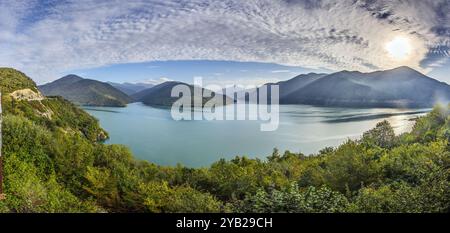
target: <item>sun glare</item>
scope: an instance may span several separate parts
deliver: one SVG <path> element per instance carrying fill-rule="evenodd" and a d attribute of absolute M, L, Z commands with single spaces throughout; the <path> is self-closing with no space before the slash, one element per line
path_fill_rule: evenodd
<path fill-rule="evenodd" d="M 394 39 L 387 43 L 385 48 L 389 54 L 393 59 L 400 60 L 404 60 L 408 58 L 411 54 L 412 48 L 411 43 L 409 39 L 405 37 L 395 37 Z"/>

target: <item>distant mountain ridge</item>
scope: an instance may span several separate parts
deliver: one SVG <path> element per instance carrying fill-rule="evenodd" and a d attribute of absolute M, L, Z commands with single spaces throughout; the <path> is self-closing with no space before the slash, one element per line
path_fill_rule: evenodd
<path fill-rule="evenodd" d="M 429 77 L 409 67 L 403 66 L 395 69 L 365 73 L 354 71 L 342 71 L 330 74 L 320 74 L 316 73 L 302 74 L 288 80 L 275 83 L 268 83 L 263 86 L 279 85 L 279 103 L 283 105 L 290 104 L 301 104 L 321 106 L 366 108 L 373 107 L 431 107 L 439 102 L 445 104 L 450 102 L 450 86 Z M 39 87 L 44 95 L 59 95 L 77 104 L 101 106 L 124 106 L 130 102 L 141 102 L 148 105 L 170 106 L 180 97 L 171 97 L 171 91 L 174 86 L 181 84 L 189 86 L 193 97 L 195 87 L 182 82 L 170 81 L 154 86 L 150 84 L 114 83 L 104 83 L 94 80 L 84 79 L 75 75 L 68 75 L 60 79 L 48 84 Z M 229 104 L 234 101 L 228 97 L 222 96 Z M 211 98 L 202 98 L 204 103 Z M 256 90 L 247 90 L 244 92 L 251 92 Z M 269 88 L 268 96 L 272 95 Z"/>
<path fill-rule="evenodd" d="M 280 91 L 280 98 L 282 98 L 296 91 L 301 88 L 302 88 L 311 83 L 327 75 L 328 74 L 307 73 L 309 74 L 302 74 L 288 80 L 279 82 L 277 83 L 270 83 L 265 85 L 275 85 L 273 84 L 279 85 Z"/>
<path fill-rule="evenodd" d="M 129 82 L 122 83 L 106 82 L 111 85 L 117 89 L 121 91 L 130 96 L 136 93 L 141 91 L 152 87 L 156 85 L 144 83 L 127 83 Z"/>
<path fill-rule="evenodd" d="M 440 82 L 425 75 L 409 67 L 403 66 L 391 70 L 379 71 L 368 73 L 363 73 L 355 71 L 345 71 L 329 74 L 317 74 L 313 73 L 297 76 L 292 79 L 278 83 L 280 96 L 280 104 L 302 104 L 322 106 L 343 107 L 431 107 L 438 102 L 448 103 L 450 100 L 450 87 L 447 83 Z M 264 85 L 267 86 L 274 85 L 272 82 Z"/>
<path fill-rule="evenodd" d="M 156 106 L 170 106 L 180 98 L 178 97 L 171 97 L 172 88 L 178 85 L 186 85 L 190 88 L 191 92 L 191 98 L 195 97 L 194 96 L 194 89 L 197 89 L 198 93 L 202 93 L 205 89 L 198 87 L 181 82 L 173 81 L 169 81 L 160 84 L 148 89 L 146 89 L 131 96 L 132 99 L 136 102 L 141 102 L 147 105 Z M 220 95 L 222 101 L 215 105 L 222 105 L 223 103 L 230 104 L 233 100 L 223 95 Z M 203 105 L 212 98 L 203 97 L 202 102 Z M 194 106 L 194 104 L 191 105 Z"/>
<path fill-rule="evenodd" d="M 38 87 L 45 96 L 61 96 L 70 101 L 76 104 L 91 106 L 100 106 L 123 107 L 127 105 L 132 99 L 126 94 L 107 83 L 89 79 L 85 79 L 76 75 L 67 75 L 53 82 Z"/>

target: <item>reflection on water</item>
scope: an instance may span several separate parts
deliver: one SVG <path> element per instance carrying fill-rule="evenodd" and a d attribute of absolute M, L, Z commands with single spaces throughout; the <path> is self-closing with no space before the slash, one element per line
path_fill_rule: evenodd
<path fill-rule="evenodd" d="M 429 110 L 425 111 L 421 111 L 403 112 L 388 113 L 384 113 L 366 114 L 368 115 L 362 114 L 355 114 L 346 116 L 342 116 L 342 118 L 335 119 L 337 118 L 333 117 L 331 118 L 334 118 L 330 120 L 326 120 L 323 122 L 332 123 L 349 122 L 356 121 L 362 121 L 376 119 L 381 119 L 393 117 L 398 116 L 415 115 L 424 114 L 428 112 Z"/>
<path fill-rule="evenodd" d="M 100 120 L 100 124 L 109 132 L 111 138 L 107 143 L 129 145 L 136 157 L 163 165 L 174 165 L 178 163 L 193 167 L 206 166 L 222 158 L 230 159 L 237 155 L 264 158 L 271 154 L 273 148 L 277 147 L 280 151 L 289 150 L 306 154 L 315 153 L 326 146 L 337 146 L 348 138 L 356 139 L 364 132 L 374 127 L 376 123 L 386 119 L 391 123 L 397 134 L 410 130 L 414 123 L 414 119 L 427 113 L 431 109 L 360 109 L 338 108 L 326 108 L 301 105 L 292 105 L 280 106 L 280 122 L 278 130 L 270 132 L 260 132 L 261 121 L 176 121 L 172 120 L 169 109 L 149 107 L 139 103 L 129 104 L 126 108 L 94 107 L 85 108 L 88 112 Z"/>

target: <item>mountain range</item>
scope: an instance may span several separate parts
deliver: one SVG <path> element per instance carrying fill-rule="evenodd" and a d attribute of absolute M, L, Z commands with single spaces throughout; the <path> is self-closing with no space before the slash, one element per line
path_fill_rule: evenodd
<path fill-rule="evenodd" d="M 70 101 L 76 104 L 88 106 L 98 106 L 123 107 L 132 102 L 141 102 L 147 105 L 156 106 L 170 106 L 179 98 L 171 97 L 172 88 L 177 85 L 187 85 L 190 89 L 191 93 L 191 97 L 194 97 L 194 93 L 202 93 L 204 89 L 199 90 L 199 87 L 180 82 L 170 81 L 154 86 L 150 84 L 139 83 L 135 84 L 131 83 L 123 83 L 101 82 L 96 80 L 86 79 L 76 75 L 67 75 L 57 80 L 47 84 L 39 86 L 40 91 L 46 96 L 61 96 Z M 221 95 L 223 100 L 227 101 L 227 103 L 232 103 L 231 99 Z M 212 98 L 203 98 L 203 104 L 210 100 Z M 197 92 L 193 92 L 195 88 Z M 216 104 L 221 105 L 222 102 Z"/>
<path fill-rule="evenodd" d="M 46 96 L 61 96 L 70 101 L 76 104 L 91 106 L 104 106 L 123 107 L 131 101 L 131 98 L 126 94 L 107 83 L 89 79 L 85 79 L 76 75 L 67 75 L 57 80 L 47 84 L 39 86 L 40 91 Z"/>
<path fill-rule="evenodd" d="M 280 104 L 300 104 L 336 107 L 418 107 L 430 107 L 439 102 L 448 103 L 450 99 L 450 86 L 446 83 L 435 80 L 411 68 L 404 66 L 389 70 L 366 73 L 355 71 L 343 71 L 330 74 L 322 74 L 312 73 L 299 75 L 291 79 L 275 83 L 268 83 L 262 86 L 279 85 Z M 94 80 L 84 79 L 75 75 L 69 75 L 50 83 L 38 87 L 45 96 L 59 95 L 77 104 L 103 106 L 123 106 L 131 102 L 141 102 L 147 105 L 168 106 L 172 105 L 178 98 L 171 97 L 171 91 L 174 86 L 181 84 L 188 85 L 191 90 L 191 96 L 193 96 L 195 87 L 181 82 L 169 81 L 154 86 L 150 84 L 114 83 L 106 83 Z M 232 103 L 233 99 L 223 96 L 227 103 Z M 211 98 L 204 98 L 204 103 Z M 268 94 L 270 95 L 270 88 Z"/>
<path fill-rule="evenodd" d="M 125 82 L 127 83 L 121 83 L 107 82 L 107 83 L 121 91 L 130 96 L 143 90 L 150 88 L 154 86 L 153 84 L 141 83 L 131 83 Z"/>
<path fill-rule="evenodd" d="M 446 103 L 450 102 L 450 86 L 444 82 L 440 82 L 425 75 L 411 68 L 403 66 L 391 70 L 379 71 L 368 73 L 363 73 L 355 71 L 345 71 L 329 74 L 319 74 L 313 73 L 301 75 L 286 81 L 275 83 L 279 86 L 280 100 L 280 104 L 303 104 L 321 106 L 344 107 L 430 107 L 439 102 Z M 274 85 L 274 83 L 269 83 L 264 86 L 269 86 Z"/>
<path fill-rule="evenodd" d="M 134 94 L 130 97 L 136 102 L 141 102 L 147 105 L 158 106 L 171 106 L 175 101 L 179 99 L 179 97 L 171 97 L 172 88 L 178 85 L 186 85 L 189 87 L 191 94 L 191 99 L 193 100 L 195 93 L 202 93 L 206 89 L 195 86 L 180 82 L 174 81 L 168 81 L 137 93 Z M 221 105 L 224 103 L 228 104 L 233 102 L 232 99 L 223 95 L 219 95 L 221 96 L 221 101 L 215 104 L 217 105 Z M 202 101 L 203 105 L 212 98 L 204 97 L 203 96 Z M 192 106 L 196 105 L 192 101 Z"/>

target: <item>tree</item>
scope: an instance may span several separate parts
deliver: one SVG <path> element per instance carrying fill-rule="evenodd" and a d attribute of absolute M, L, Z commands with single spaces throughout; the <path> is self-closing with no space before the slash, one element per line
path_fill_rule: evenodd
<path fill-rule="evenodd" d="M 388 149 L 393 147 L 396 143 L 396 136 L 394 131 L 392 127 L 388 121 L 385 120 L 377 124 L 375 128 L 368 131 L 363 134 L 362 142 L 367 145 L 376 145 L 382 148 L 386 148 Z"/>
<path fill-rule="evenodd" d="M 333 191 L 325 186 L 319 188 L 309 187 L 301 191 L 294 182 L 290 187 L 282 190 L 273 189 L 268 192 L 261 189 L 254 195 L 248 196 L 242 201 L 235 204 L 235 209 L 240 212 L 274 213 L 326 213 L 345 212 L 349 204 L 349 203 L 345 196 L 338 192 Z"/>

